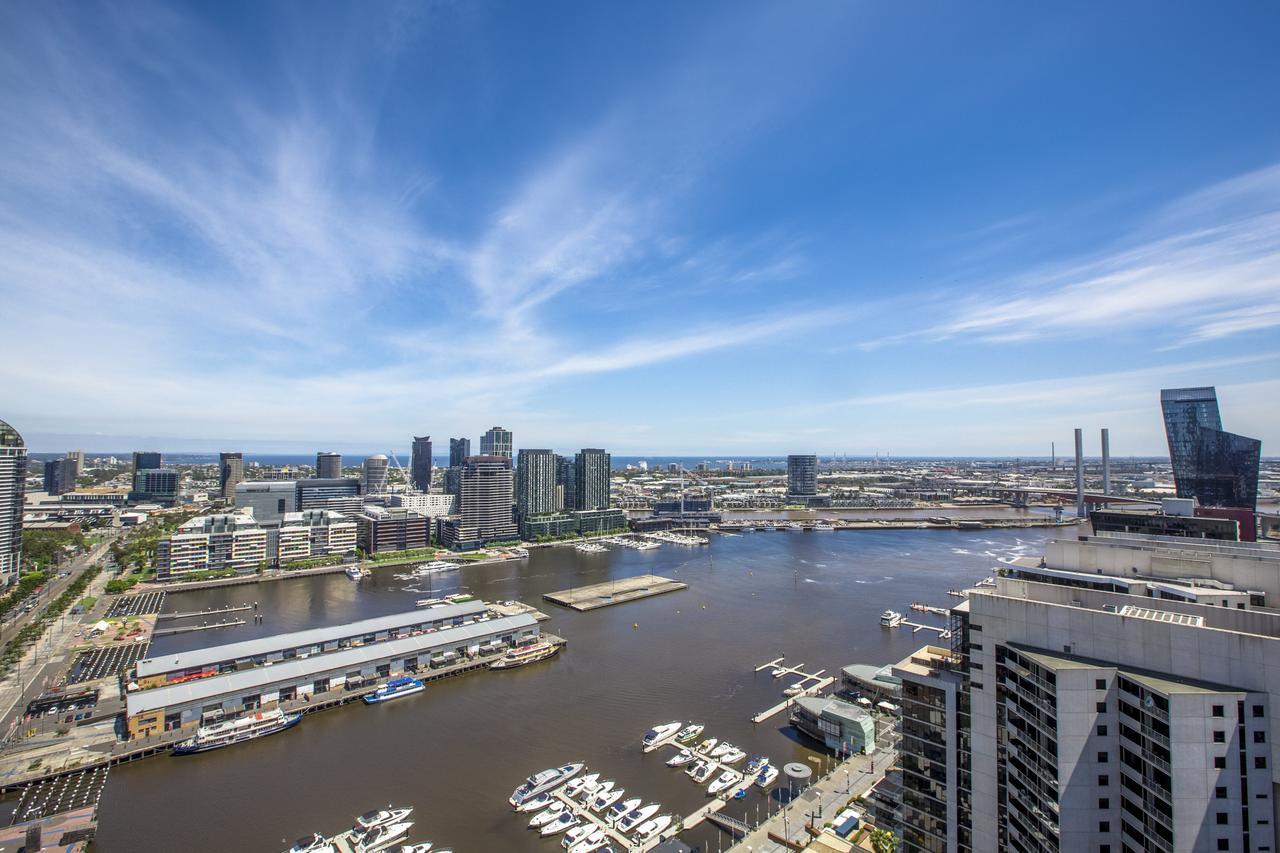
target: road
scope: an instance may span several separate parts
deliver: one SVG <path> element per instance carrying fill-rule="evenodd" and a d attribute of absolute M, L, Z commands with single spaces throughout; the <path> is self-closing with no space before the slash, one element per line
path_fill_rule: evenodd
<path fill-rule="evenodd" d="M 36 600 L 37 606 L 29 613 L 24 614 L 17 608 L 7 614 L 0 626 L 0 648 L 39 615 L 43 609 L 75 581 L 79 574 L 94 563 L 103 558 L 112 541 L 119 535 L 112 530 L 108 538 L 90 550 L 74 558 L 69 566 L 59 570 L 71 572 L 67 577 L 55 577 L 53 581 L 45 584 Z"/>

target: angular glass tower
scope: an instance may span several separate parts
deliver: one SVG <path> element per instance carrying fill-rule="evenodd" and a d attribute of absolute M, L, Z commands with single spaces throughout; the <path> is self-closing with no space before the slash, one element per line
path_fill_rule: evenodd
<path fill-rule="evenodd" d="M 1178 498 L 1194 497 L 1204 506 L 1256 509 L 1257 500 L 1261 441 L 1223 431 L 1214 387 L 1162 389 L 1161 402 Z"/>

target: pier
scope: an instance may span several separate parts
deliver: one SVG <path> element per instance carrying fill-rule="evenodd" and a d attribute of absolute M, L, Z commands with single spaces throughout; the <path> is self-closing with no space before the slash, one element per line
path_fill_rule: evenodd
<path fill-rule="evenodd" d="M 169 613 L 160 613 L 157 618 L 160 620 L 173 620 L 191 618 L 237 612 L 253 609 L 257 605 L 246 604 L 196 611 Z"/>
<path fill-rule="evenodd" d="M 544 594 L 543 598 L 554 603 L 582 612 L 685 589 L 687 584 L 656 575 L 642 575 Z"/>
<path fill-rule="evenodd" d="M 789 675 L 798 676 L 799 680 L 793 683 L 791 687 L 801 687 L 800 691 L 793 696 L 787 697 L 780 703 L 753 716 L 752 722 L 757 724 L 787 709 L 795 698 L 819 693 L 835 682 L 834 676 L 824 676 L 825 669 L 812 673 L 806 673 L 803 669 L 803 663 L 792 666 L 783 666 L 785 657 L 779 657 L 757 667 L 753 670 L 758 673 L 765 670 L 773 670 L 772 677 L 776 679 L 785 677 Z"/>
<path fill-rule="evenodd" d="M 241 625 L 246 624 L 247 620 L 241 619 L 234 619 L 215 623 L 177 627 L 165 629 L 158 629 L 153 632 L 153 636 L 162 636 L 193 632 Z"/>

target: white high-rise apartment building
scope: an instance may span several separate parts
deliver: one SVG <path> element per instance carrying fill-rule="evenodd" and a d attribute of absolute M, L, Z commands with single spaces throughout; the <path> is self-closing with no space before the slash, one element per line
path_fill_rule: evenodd
<path fill-rule="evenodd" d="M 27 451 L 21 435 L 7 423 L 0 421 L 0 585 L 7 585 L 17 577 L 21 567 L 23 505 L 25 494 L 25 481 L 27 469 Z"/>

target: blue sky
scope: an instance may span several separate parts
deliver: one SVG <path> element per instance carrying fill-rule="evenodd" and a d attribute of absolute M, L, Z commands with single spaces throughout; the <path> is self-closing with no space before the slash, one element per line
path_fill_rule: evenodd
<path fill-rule="evenodd" d="M 0 343 L 0 412 L 37 450 L 120 449 L 143 440 L 159 447 L 388 450 L 419 434 L 473 436 L 500 422 L 525 446 L 605 446 L 619 453 L 1043 454 L 1069 445 L 1072 427 L 1110 427 L 1116 455 L 1162 453 L 1159 387 L 1216 384 L 1228 429 L 1263 438 L 1266 455 L 1280 445 L 1280 12 L 1276 3 L 1184 4 L 602 3 L 9 3 L 0 8 L 0 296 L 8 321 Z"/>

